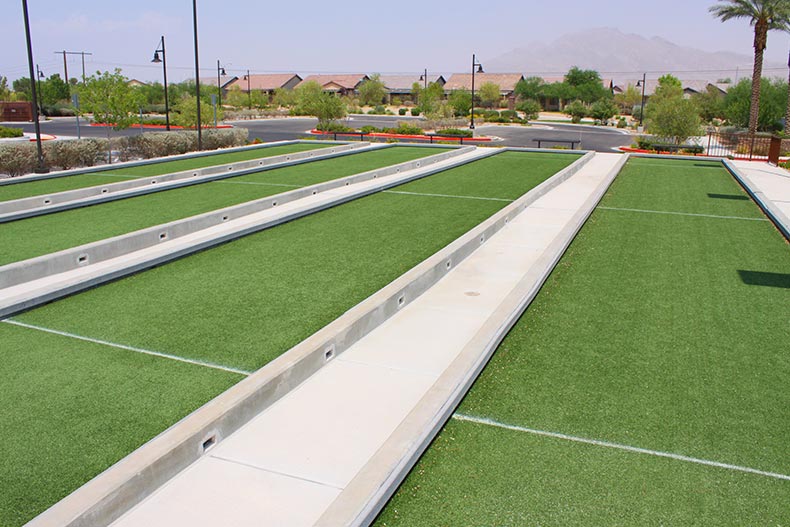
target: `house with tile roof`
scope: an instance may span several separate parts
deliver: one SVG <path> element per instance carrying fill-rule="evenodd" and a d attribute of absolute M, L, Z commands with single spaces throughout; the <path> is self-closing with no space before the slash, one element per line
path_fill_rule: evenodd
<path fill-rule="evenodd" d="M 428 84 L 437 83 L 441 86 L 445 86 L 447 81 L 442 75 L 428 75 L 427 81 L 423 75 L 381 75 L 380 79 L 387 89 L 388 99 L 391 103 L 393 96 L 405 100 L 411 100 L 412 96 L 412 88 L 415 83 L 424 88 Z"/>
<path fill-rule="evenodd" d="M 239 79 L 237 76 L 229 75 L 223 75 L 219 77 L 219 85 L 223 91 L 223 93 L 226 93 L 232 83 Z M 200 80 L 201 85 L 207 86 L 216 87 L 218 83 L 218 80 L 216 76 L 212 77 L 201 77 Z"/>
<path fill-rule="evenodd" d="M 276 89 L 293 89 L 303 80 L 299 75 L 292 73 L 285 73 L 283 74 L 257 74 L 243 75 L 227 85 L 226 89 L 232 89 L 238 87 L 242 92 L 247 93 L 251 90 L 265 93 L 272 97 Z"/>
<path fill-rule="evenodd" d="M 475 83 L 475 89 L 478 90 L 483 84 L 490 83 L 499 86 L 501 97 L 506 100 L 510 109 L 514 109 L 516 100 L 515 90 L 516 86 L 525 77 L 521 74 L 515 73 L 475 73 L 474 77 Z M 472 86 L 472 73 L 465 74 L 454 74 L 449 78 L 444 86 L 445 95 L 455 90 L 471 90 Z"/>
<path fill-rule="evenodd" d="M 310 75 L 300 82 L 297 87 L 308 82 L 316 82 L 321 86 L 324 91 L 341 95 L 347 95 L 357 93 L 359 87 L 364 81 L 369 80 L 369 76 L 364 74 L 343 74 L 339 75 L 331 74 L 321 74 L 319 75 Z"/>

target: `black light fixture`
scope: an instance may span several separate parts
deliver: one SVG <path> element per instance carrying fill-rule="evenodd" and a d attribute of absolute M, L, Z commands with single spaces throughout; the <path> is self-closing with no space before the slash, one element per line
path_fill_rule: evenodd
<path fill-rule="evenodd" d="M 193 22 L 194 44 L 196 87 L 196 99 L 197 121 L 198 145 L 198 150 L 202 150 L 202 136 L 200 96 L 199 60 L 198 41 L 197 5 L 196 4 L 196 0 L 193 0 Z"/>
<path fill-rule="evenodd" d="M 640 109 L 640 121 L 639 126 L 641 127 L 643 126 L 644 110 L 645 100 L 646 78 L 646 73 L 645 73 L 642 80 L 637 82 L 636 88 L 642 86 L 642 91 Z"/>
<path fill-rule="evenodd" d="M 44 159 L 41 142 L 41 137 L 38 108 L 38 92 L 35 80 L 36 73 L 34 70 L 34 62 L 32 48 L 27 1 L 28 0 L 22 0 L 23 11 L 26 39 L 30 80 L 31 87 L 32 103 L 36 110 L 34 114 L 34 121 L 36 137 L 38 165 L 34 172 L 39 173 L 45 173 L 49 172 L 44 163 Z"/>
<path fill-rule="evenodd" d="M 162 63 L 163 67 L 164 87 L 164 93 L 166 117 L 166 130 L 171 131 L 169 116 L 169 104 L 168 91 L 167 72 L 166 63 L 165 40 L 164 36 L 161 36 L 160 42 L 154 53 L 151 63 Z M 161 52 L 161 58 L 159 57 Z"/>
<path fill-rule="evenodd" d="M 471 89 L 472 93 L 471 102 L 471 114 L 470 129 L 473 130 L 475 129 L 474 116 L 474 109 L 475 87 L 475 73 L 484 73 L 482 66 L 482 64 L 477 62 L 475 54 L 472 54 L 472 78 Z"/>
<path fill-rule="evenodd" d="M 41 87 L 40 85 L 41 79 L 45 78 L 45 74 L 40 69 L 38 64 L 36 64 L 36 78 L 37 88 L 39 95 L 41 92 Z M 36 109 L 38 112 L 43 113 L 43 109 L 42 106 L 43 102 L 39 101 L 39 103 Z"/>
<path fill-rule="evenodd" d="M 218 97 L 218 107 L 221 107 L 222 103 L 221 104 L 222 90 L 221 77 L 227 75 L 225 68 L 221 66 L 219 58 L 217 61 L 217 75 Z"/>
<path fill-rule="evenodd" d="M 427 69 L 425 69 L 423 74 L 420 76 L 419 80 L 424 82 L 424 89 L 427 89 L 428 79 L 427 73 Z"/>

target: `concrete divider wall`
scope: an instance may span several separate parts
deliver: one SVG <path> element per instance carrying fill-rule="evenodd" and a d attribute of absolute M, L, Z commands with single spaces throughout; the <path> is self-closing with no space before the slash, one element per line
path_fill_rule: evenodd
<path fill-rule="evenodd" d="M 93 204 L 185 186 L 254 173 L 316 160 L 327 159 L 350 153 L 389 146 L 380 144 L 374 147 L 369 143 L 355 143 L 322 149 L 286 154 L 265 158 L 220 165 L 122 181 L 49 194 L 44 194 L 0 203 L 0 221 L 8 221 Z M 134 189 L 141 189 L 139 193 L 124 192 Z M 114 195 L 123 192 L 121 196 Z"/>
<path fill-rule="evenodd" d="M 203 151 L 149 159 L 124 162 L 112 164 L 104 164 L 91 167 L 59 171 L 54 171 L 44 174 L 31 174 L 8 178 L 0 178 L 0 186 L 8 185 L 61 177 L 93 173 L 110 170 L 148 165 L 193 158 L 205 157 L 213 155 L 268 148 L 278 146 L 303 143 L 316 144 L 314 140 L 300 140 L 280 141 L 222 149 Z M 327 141 L 320 142 L 339 145 L 352 143 L 349 141 Z"/>
<path fill-rule="evenodd" d="M 763 211 L 788 241 L 790 241 L 790 219 L 769 199 L 765 195 L 752 181 L 747 175 L 742 172 L 729 160 L 722 160 L 725 167 Z"/>
<path fill-rule="evenodd" d="M 109 524 L 199 458 L 207 441 L 215 445 L 295 388 L 326 364 L 423 293 L 529 205 L 580 170 L 595 154 L 589 153 L 538 186 L 409 271 L 252 375 L 180 421 L 49 509 L 29 523 L 30 527 L 57 526 L 83 527 Z M 505 148 L 491 154 L 509 150 Z"/>
<path fill-rule="evenodd" d="M 420 159 L 406 162 L 282 193 L 234 206 L 137 231 L 127 234 L 0 267 L 0 290 L 114 258 L 160 244 L 264 210 L 325 191 L 420 168 L 424 168 L 473 151 L 476 147 L 463 147 Z M 424 177 L 434 172 L 426 171 L 416 177 Z M 239 233 L 237 237 L 249 234 L 248 230 Z M 409 179 L 394 183 L 399 185 Z M 260 228 L 265 228 L 273 225 L 267 224 Z M 222 238 L 219 244 L 229 239 Z M 283 222 L 295 218 L 287 217 Z M 4 309 L 0 314 L 8 314 Z M 499 152 L 495 149 L 492 154 Z"/>

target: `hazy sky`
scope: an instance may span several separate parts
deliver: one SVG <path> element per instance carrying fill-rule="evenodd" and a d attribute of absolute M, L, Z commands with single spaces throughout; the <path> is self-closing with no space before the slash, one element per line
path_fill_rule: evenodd
<path fill-rule="evenodd" d="M 495 6 L 481 0 L 372 2 L 216 0 L 198 0 L 199 35 L 202 75 L 209 76 L 216 71 L 216 61 L 219 57 L 230 73 L 238 74 L 249 68 L 252 72 L 379 72 L 384 73 L 430 71 L 446 73 L 466 70 L 471 52 L 484 61 L 536 40 L 550 41 L 563 34 L 596 27 L 612 27 L 649 37 L 659 36 L 678 44 L 710 51 L 733 51 L 751 56 L 753 32 L 745 21 L 718 22 L 707 11 L 713 0 L 662 0 L 658 2 L 569 0 L 558 2 L 530 0 L 504 0 Z M 62 58 L 52 52 L 60 50 L 93 52 L 86 65 L 88 73 L 120 67 L 127 76 L 148 80 L 160 79 L 161 66 L 149 63 L 162 34 L 166 37 L 169 76 L 176 81 L 193 75 L 192 8 L 191 0 L 28 0 L 35 58 L 46 75 L 63 71 Z M 28 75 L 21 0 L 4 0 L 0 24 L 0 74 L 12 79 Z M 785 63 L 790 37 L 782 33 L 770 34 L 766 60 Z M 69 76 L 74 77 L 82 73 L 78 57 L 69 57 Z"/>

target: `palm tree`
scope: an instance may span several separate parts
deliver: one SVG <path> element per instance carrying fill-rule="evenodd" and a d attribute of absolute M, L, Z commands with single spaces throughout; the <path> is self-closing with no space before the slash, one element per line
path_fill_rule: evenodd
<path fill-rule="evenodd" d="M 767 43 L 767 34 L 769 30 L 775 30 L 790 31 L 790 0 L 719 0 L 718 4 L 711 7 L 709 11 L 723 22 L 733 19 L 746 18 L 754 28 L 754 60 L 752 80 L 752 88 L 749 127 L 749 134 L 756 133 L 758 122 L 763 56 Z"/>

